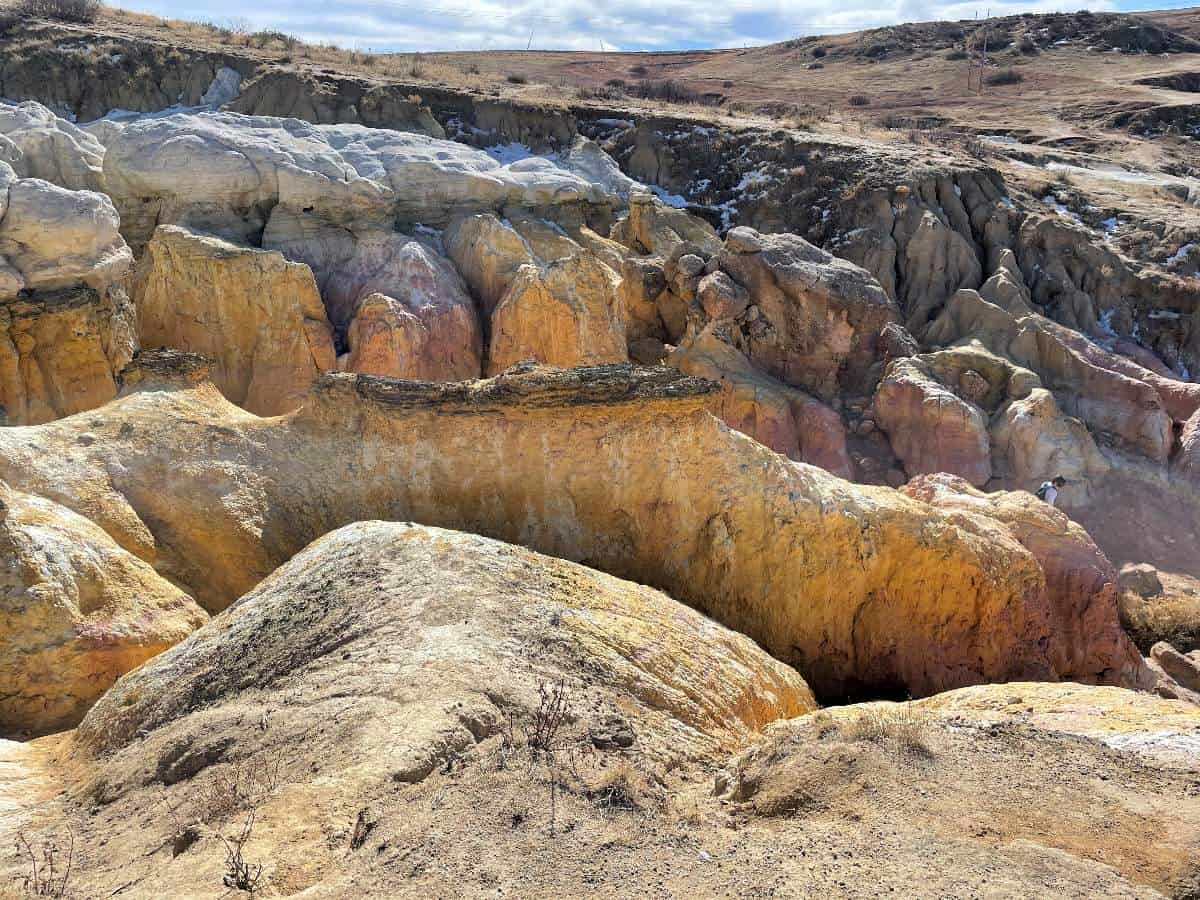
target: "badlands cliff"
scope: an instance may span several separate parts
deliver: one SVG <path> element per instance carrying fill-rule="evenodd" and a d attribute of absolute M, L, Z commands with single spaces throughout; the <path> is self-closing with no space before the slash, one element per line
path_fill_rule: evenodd
<path fill-rule="evenodd" d="M 807 896 L 838 883 L 845 895 L 1191 897 L 1200 883 L 1196 774 L 1200 769 L 1200 607 L 1200 383 L 1199 282 L 1051 210 L 1005 172 L 959 154 L 825 135 L 560 112 L 447 91 L 428 99 L 201 54 L 178 62 L 157 88 L 30 80 L 14 62 L 1 64 L 0 273 L 0 777 L 0 837 L 25 849 L 0 867 L 17 891 L 38 891 L 46 859 L 80 896 L 209 897 L 224 891 L 280 896 L 578 896 L 588 891 Z M 735 160 L 745 189 L 716 203 L 700 175 L 728 187 Z M 1030 492 L 1056 474 L 1067 479 L 1055 506 Z"/>

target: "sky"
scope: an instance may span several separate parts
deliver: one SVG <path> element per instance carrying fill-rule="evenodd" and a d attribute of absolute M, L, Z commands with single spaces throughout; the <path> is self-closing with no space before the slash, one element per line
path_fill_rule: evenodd
<path fill-rule="evenodd" d="M 238 0 L 124 0 L 119 6 L 166 17 L 208 21 L 223 26 L 235 21 L 256 30 L 279 30 L 307 41 L 335 43 L 352 50 L 397 52 L 495 49 L 586 50 L 659 50 L 751 46 L 812 34 L 854 30 L 904 22 L 969 18 L 1034 11 L 1091 10 L 1126 10 L 1188 6 L 1198 2 L 1140 2 L 1133 0 L 1058 0 L 958 2 L 939 0 L 900 0 L 884 5 L 866 0 L 740 0 L 431 0 L 257 0 L 252 4 Z"/>

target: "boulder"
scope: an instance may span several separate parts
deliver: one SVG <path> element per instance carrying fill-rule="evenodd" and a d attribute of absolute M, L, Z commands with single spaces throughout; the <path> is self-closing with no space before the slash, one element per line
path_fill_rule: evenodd
<path fill-rule="evenodd" d="M 213 379 L 221 391 L 232 401 L 257 415 L 270 416 L 292 411 L 302 403 L 316 374 L 337 368 L 331 330 L 312 272 L 303 264 L 288 262 L 280 253 L 243 246 L 177 226 L 160 226 L 146 247 L 135 276 L 133 292 L 141 346 L 149 348 L 172 347 L 201 354 L 213 361 Z"/>
<path fill-rule="evenodd" d="M 532 264 L 521 265 L 491 318 L 487 374 L 498 374 L 521 360 L 532 359 L 551 365 L 565 367 L 624 361 L 628 358 L 625 323 L 617 293 L 618 277 L 590 251 L 581 250 L 573 256 L 552 262 L 543 267 Z"/>
<path fill-rule="evenodd" d="M 1165 642 L 1159 642 L 1152 647 L 1150 657 L 1180 687 L 1200 697 L 1200 663 L 1193 656 L 1181 653 L 1170 644 Z"/>
<path fill-rule="evenodd" d="M 90 707 L 120 676 L 184 638 L 208 618 L 188 596 L 158 575 L 151 566 L 119 547 L 101 528 L 74 512 L 45 499 L 14 491 L 0 483 L 0 652 L 0 734 L 43 733 L 73 727 Z"/>
<path fill-rule="evenodd" d="M 127 395 L 87 417 L 33 428 L 0 430 L 0 478 L 84 512 L 212 609 L 222 609 L 310 541 L 346 523 L 378 518 L 436 523 L 507 540 L 662 589 L 749 637 L 799 670 L 819 694 L 833 698 L 886 688 L 921 695 L 977 681 L 1059 677 L 1059 663 L 1080 680 L 1132 678 L 1102 602 L 1081 620 L 1088 628 L 1066 628 L 1053 617 L 1042 565 L 1001 522 L 939 509 L 884 488 L 853 485 L 815 467 L 797 465 L 720 423 L 705 409 L 717 385 L 661 367 L 601 366 L 561 371 L 522 366 L 490 380 L 457 384 L 406 382 L 343 374 L 323 375 L 306 407 L 290 417 L 249 419 L 204 381 L 203 366 L 179 354 L 145 354 L 124 374 Z"/>
<path fill-rule="evenodd" d="M 911 479 L 902 489 L 905 494 L 941 509 L 967 516 L 984 516 L 999 523 L 1037 559 L 1045 580 L 1044 602 L 1053 625 L 1047 652 L 1060 679 L 1096 683 L 1121 683 L 1143 687 L 1148 686 L 1140 655 L 1120 623 L 1118 613 L 1118 580 L 1116 570 L 1084 530 L 1059 510 L 1023 491 L 987 493 L 975 490 L 962 479 L 942 474 Z"/>
<path fill-rule="evenodd" d="M 1143 563 L 1128 563 L 1121 567 L 1119 574 L 1119 584 L 1122 591 L 1130 591 L 1145 599 L 1162 596 L 1164 591 L 1157 569 L 1151 565 Z"/>
<path fill-rule="evenodd" d="M 94 192 L 68 190 L 38 179 L 15 179 L 11 169 L 0 162 L 0 191 L 6 194 L 6 201 L 0 203 L 0 298 L 14 295 L 19 290 L 33 291 L 57 289 L 82 284 L 101 290 L 123 278 L 132 266 L 133 256 L 118 231 L 119 221 L 112 203 L 106 196 Z M 7 279 L 2 272 L 9 270 Z"/>
<path fill-rule="evenodd" d="M 616 241 L 638 254 L 665 257 L 682 245 L 695 245 L 710 255 L 716 253 L 722 246 L 721 239 L 707 222 L 682 210 L 667 205 L 648 192 L 635 192 L 628 197 L 628 213 L 614 225 L 611 236 Z"/>
<path fill-rule="evenodd" d="M 748 234 L 743 233 L 717 255 L 720 269 L 745 289 L 758 312 L 755 323 L 746 329 L 747 357 L 778 380 L 803 389 L 828 402 L 840 392 L 862 387 L 876 358 L 879 334 L 885 325 L 897 320 L 897 308 L 880 286 L 865 270 L 815 247 L 798 236 L 787 234 L 755 235 L 755 242 L 763 247 L 759 252 L 746 252 Z"/>
<path fill-rule="evenodd" d="M 917 356 L 897 359 L 889 365 L 876 391 L 872 404 L 872 412 L 876 422 L 887 434 L 893 451 L 902 462 L 909 476 L 942 472 L 960 476 L 975 485 L 982 486 L 992 477 L 987 416 L 979 406 L 962 398 L 950 387 L 934 378 L 928 357 Z"/>
<path fill-rule="evenodd" d="M 72 191 L 104 191 L 104 182 L 102 172 L 104 147 L 95 137 L 56 115 L 40 104 L 30 101 L 16 104 L 0 102 L 0 141 L 9 150 L 3 160 L 10 163 L 20 177 L 41 179 Z"/>

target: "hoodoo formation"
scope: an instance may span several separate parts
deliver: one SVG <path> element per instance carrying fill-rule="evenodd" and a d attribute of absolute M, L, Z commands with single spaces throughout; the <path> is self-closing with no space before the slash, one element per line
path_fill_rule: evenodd
<path fill-rule="evenodd" d="M 50 0 L 0 10 L 0 848 L 0 897 L 868 896 L 1192 898 L 1200 892 L 1200 172 L 1195 160 L 1200 13 L 1060 14 L 900 26 L 730 52 L 432 54 L 399 67 L 396 58 Z M 961 94 L 949 74 L 970 65 L 993 90 Z M 825 113 L 782 99 L 810 89 Z M 1025 106 L 996 94 L 1025 80 Z"/>

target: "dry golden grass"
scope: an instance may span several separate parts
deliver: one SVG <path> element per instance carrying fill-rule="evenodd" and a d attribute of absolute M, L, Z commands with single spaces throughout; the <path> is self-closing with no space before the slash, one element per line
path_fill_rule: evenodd
<path fill-rule="evenodd" d="M 861 711 L 855 717 L 839 721 L 839 730 L 843 739 L 852 742 L 866 742 L 878 744 L 890 744 L 903 752 L 921 756 L 932 756 L 930 741 L 931 731 L 929 717 L 919 708 L 909 703 L 887 708 L 870 707 Z"/>

